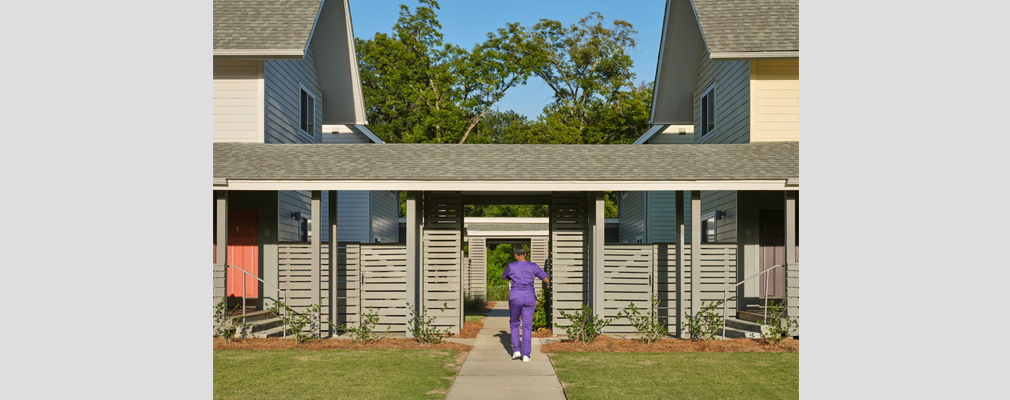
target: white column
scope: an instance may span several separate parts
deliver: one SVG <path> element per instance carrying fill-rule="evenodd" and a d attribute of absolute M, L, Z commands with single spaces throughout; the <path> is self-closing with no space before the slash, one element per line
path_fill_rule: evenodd
<path fill-rule="evenodd" d="M 591 266 L 592 276 L 592 306 L 598 318 L 604 318 L 604 312 L 605 297 L 604 292 L 604 274 L 605 216 L 604 212 L 605 208 L 604 192 L 598 191 L 590 194 L 593 198 L 592 228 L 593 232 L 592 237 L 593 241 L 591 247 L 593 253 Z"/>
<path fill-rule="evenodd" d="M 406 299 L 412 306 L 414 310 L 407 310 L 416 314 L 420 308 L 418 304 L 417 287 L 420 266 L 418 254 L 419 247 L 418 243 L 419 236 L 418 209 L 417 205 L 421 202 L 418 201 L 419 192 L 409 191 L 406 195 L 406 236 L 407 258 L 406 291 Z M 406 337 L 411 338 L 412 334 L 409 329 L 406 333 Z"/>
<path fill-rule="evenodd" d="M 682 330 L 685 320 L 686 302 L 683 281 L 685 279 L 684 268 L 684 252 L 685 236 L 683 191 L 675 191 L 675 198 L 676 248 L 675 270 L 676 288 L 676 314 L 675 318 L 676 324 L 676 337 L 684 338 Z"/>
<path fill-rule="evenodd" d="M 321 268 L 321 225 L 323 225 L 321 207 L 321 191 L 314 189 L 311 193 L 311 219 L 312 217 L 310 246 L 311 252 L 311 292 L 310 297 L 312 304 L 320 302 Z M 315 333 L 318 338 L 321 327 L 318 326 Z M 319 321 L 320 315 L 318 312 L 314 317 Z"/>
<path fill-rule="evenodd" d="M 700 191 L 691 191 L 691 252 L 692 254 L 690 268 L 691 290 L 691 311 L 692 315 L 697 315 L 700 311 L 701 307 L 700 288 L 700 266 L 702 234 L 701 229 L 701 216 Z"/>
<path fill-rule="evenodd" d="M 334 323 L 338 323 L 337 319 L 339 299 L 338 286 L 338 277 L 343 271 L 338 271 L 338 238 L 337 234 L 338 220 L 338 192 L 332 190 L 328 192 L 328 209 L 329 263 L 328 265 L 330 277 L 329 284 L 329 317 Z M 333 327 L 329 326 L 330 335 L 333 336 L 337 333 Z M 350 324 L 351 320 L 344 323 Z"/>
<path fill-rule="evenodd" d="M 213 266 L 213 301 L 215 306 L 226 297 L 227 283 L 227 267 L 228 209 L 228 191 L 219 190 L 214 192 L 216 207 L 216 227 L 215 236 L 217 245 L 216 252 L 216 261 Z"/>

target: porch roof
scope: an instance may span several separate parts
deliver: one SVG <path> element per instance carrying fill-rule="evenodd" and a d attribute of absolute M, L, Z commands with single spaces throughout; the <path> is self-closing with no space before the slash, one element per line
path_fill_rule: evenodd
<path fill-rule="evenodd" d="M 775 142 L 770 143 L 670 145 L 635 146 L 631 145 L 573 145 L 491 144 L 479 145 L 415 144 L 291 144 L 213 143 L 214 188 L 221 190 L 433 190 L 538 192 L 600 190 L 798 190 L 799 164 L 799 142 Z"/>

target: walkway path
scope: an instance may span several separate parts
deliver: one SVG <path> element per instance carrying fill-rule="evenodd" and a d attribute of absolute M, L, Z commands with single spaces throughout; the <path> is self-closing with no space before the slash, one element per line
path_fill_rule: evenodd
<path fill-rule="evenodd" d="M 508 301 L 498 301 L 489 313 L 482 329 L 478 334 L 472 351 L 468 354 L 445 400 L 466 399 L 514 399 L 519 398 L 542 399 L 566 399 L 564 392 L 551 363 L 546 354 L 542 353 L 540 339 L 534 338 L 532 342 L 531 360 L 527 363 L 511 359 L 512 350 L 509 323 Z"/>

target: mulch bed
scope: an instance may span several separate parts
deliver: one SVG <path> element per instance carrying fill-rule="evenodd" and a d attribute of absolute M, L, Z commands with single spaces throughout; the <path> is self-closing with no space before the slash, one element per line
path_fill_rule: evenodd
<path fill-rule="evenodd" d="M 548 343 L 542 346 L 542 351 L 549 354 L 560 352 L 636 352 L 659 353 L 682 352 L 799 352 L 799 339 L 786 339 L 780 342 L 777 346 L 764 339 L 751 339 L 743 338 L 723 340 L 712 340 L 707 342 L 699 340 L 689 340 L 665 338 L 655 342 L 647 344 L 639 340 L 618 338 L 602 335 L 588 345 L 567 339 L 560 341 Z"/>
<path fill-rule="evenodd" d="M 351 340 L 341 339 L 316 339 L 300 345 L 296 344 L 294 339 L 272 338 L 256 338 L 234 339 L 229 343 L 219 338 L 214 338 L 214 350 L 287 350 L 291 349 L 310 350 L 324 350 L 343 349 L 347 350 L 370 349 L 410 349 L 449 350 L 467 352 L 471 351 L 474 346 L 444 341 L 439 344 L 427 344 L 418 342 L 412 339 L 396 339 L 392 338 L 382 339 L 366 344 L 355 343 Z"/>
<path fill-rule="evenodd" d="M 552 330 L 548 328 L 544 328 L 544 329 L 537 330 L 532 333 L 531 337 L 538 338 L 548 338 L 553 336 L 552 334 Z"/>
<path fill-rule="evenodd" d="M 476 338 L 478 332 L 483 328 L 484 322 L 464 321 L 464 325 L 458 337 L 461 338 Z M 450 337 L 457 337 L 454 335 L 450 335 Z"/>

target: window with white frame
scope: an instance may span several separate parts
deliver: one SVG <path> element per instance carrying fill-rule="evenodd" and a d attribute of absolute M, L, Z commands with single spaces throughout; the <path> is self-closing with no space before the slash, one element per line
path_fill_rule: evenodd
<path fill-rule="evenodd" d="M 713 83 L 710 87 L 703 92 L 700 100 L 701 108 L 700 128 L 701 128 L 700 136 L 703 137 L 715 130 L 715 123 L 716 119 L 715 112 L 715 84 Z"/>
<path fill-rule="evenodd" d="M 300 110 L 300 128 L 302 132 L 310 136 L 314 136 L 315 132 L 315 128 L 314 124 L 315 120 L 315 108 L 314 106 L 315 100 L 312 94 L 303 88 L 301 89 Z"/>
<path fill-rule="evenodd" d="M 714 211 L 702 215 L 701 220 L 702 243 L 716 243 L 717 234 L 716 236 L 717 229 L 717 220 L 721 218 L 721 211 Z"/>

